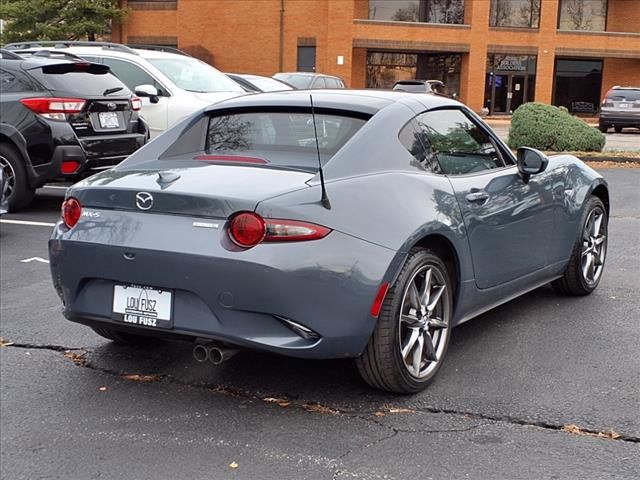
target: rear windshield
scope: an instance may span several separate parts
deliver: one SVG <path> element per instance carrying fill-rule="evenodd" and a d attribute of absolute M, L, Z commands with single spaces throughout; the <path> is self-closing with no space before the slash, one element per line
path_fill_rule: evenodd
<path fill-rule="evenodd" d="M 235 155 L 262 159 L 272 166 L 313 171 L 319 170 L 312 114 L 302 112 L 249 112 L 247 113 L 235 113 L 212 117 L 209 123 L 207 146 L 207 153 L 219 155 Z M 315 117 L 318 136 L 318 142 L 321 159 L 324 165 L 367 121 L 363 119 L 340 114 L 316 113 Z"/>
<path fill-rule="evenodd" d="M 46 68 L 30 70 L 30 73 L 36 77 L 50 90 L 85 97 L 101 97 L 105 95 L 120 96 L 129 96 L 130 92 L 124 84 L 107 69 L 98 69 L 87 71 L 69 71 L 69 69 Z"/>
<path fill-rule="evenodd" d="M 615 101 L 640 101 L 640 89 L 615 89 L 608 92 L 607 99 Z"/>
<path fill-rule="evenodd" d="M 288 90 L 292 90 L 292 87 L 272 78 L 260 77 L 251 77 L 246 80 L 254 85 L 264 92 L 277 91 Z"/>
<path fill-rule="evenodd" d="M 424 93 L 426 90 L 426 86 L 422 83 L 398 83 L 392 88 L 395 90 L 399 90 L 409 92 L 417 92 Z"/>
<path fill-rule="evenodd" d="M 274 77 L 279 80 L 281 80 L 291 85 L 297 89 L 305 89 L 309 87 L 314 77 L 313 75 L 286 74 L 276 74 Z"/>

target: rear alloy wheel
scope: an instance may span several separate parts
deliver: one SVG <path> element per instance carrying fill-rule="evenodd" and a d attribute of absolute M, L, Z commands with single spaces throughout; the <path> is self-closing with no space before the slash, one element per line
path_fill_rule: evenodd
<path fill-rule="evenodd" d="M 150 337 L 143 336 L 105 328 L 92 327 L 92 330 L 97 334 L 103 337 L 116 343 L 132 345 L 143 345 L 148 343 L 151 341 Z"/>
<path fill-rule="evenodd" d="M 599 124 L 599 130 L 603 133 L 607 133 L 609 126 L 607 126 L 609 125 Z"/>
<path fill-rule="evenodd" d="M 29 185 L 25 167 L 21 161 L 18 152 L 10 145 L 6 143 L 0 143 L 0 167 L 3 171 L 6 183 L 6 192 L 9 211 L 15 211 L 28 205 L 33 199 L 35 192 Z"/>
<path fill-rule="evenodd" d="M 446 266 L 439 258 L 428 250 L 414 249 L 410 254 L 396 282 L 388 292 L 382 308 L 376 328 L 363 355 L 357 359 L 357 366 L 362 377 L 371 386 L 384 390 L 400 393 L 413 393 L 423 390 L 435 375 L 442 364 L 449 342 L 451 327 L 452 306 L 451 283 Z"/>
<path fill-rule="evenodd" d="M 603 272 L 607 248 L 608 220 L 606 210 L 601 200 L 592 195 L 586 202 L 581 225 L 580 236 L 576 242 L 568 265 L 563 277 L 553 282 L 552 286 L 561 293 L 576 295 L 588 295 L 597 287 Z"/>
<path fill-rule="evenodd" d="M 614 129 L 615 133 L 621 133 L 623 129 L 623 127 L 617 126 L 615 126 Z"/>

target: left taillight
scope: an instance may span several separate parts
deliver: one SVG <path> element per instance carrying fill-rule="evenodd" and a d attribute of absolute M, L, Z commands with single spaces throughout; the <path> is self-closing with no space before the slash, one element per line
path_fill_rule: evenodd
<path fill-rule="evenodd" d="M 62 219 L 65 225 L 69 228 L 73 228 L 78 222 L 81 216 L 82 212 L 82 207 L 79 201 L 75 197 L 70 197 L 63 202 L 61 210 Z"/>
<path fill-rule="evenodd" d="M 44 97 L 37 97 L 33 98 L 24 98 L 19 101 L 32 111 L 46 118 L 54 120 L 67 120 L 67 114 L 78 113 L 82 111 L 86 103 L 84 99 L 70 98 Z"/>
<path fill-rule="evenodd" d="M 130 101 L 131 105 L 131 109 L 134 111 L 138 111 L 141 110 L 142 106 L 142 101 L 140 98 L 136 97 L 132 97 Z"/>
<path fill-rule="evenodd" d="M 233 217 L 229 224 L 229 235 L 232 241 L 243 248 L 250 248 L 260 243 L 269 242 L 295 242 L 317 240 L 325 237 L 331 232 L 330 228 L 315 224 L 296 220 L 263 218 L 254 212 L 240 212 Z"/>

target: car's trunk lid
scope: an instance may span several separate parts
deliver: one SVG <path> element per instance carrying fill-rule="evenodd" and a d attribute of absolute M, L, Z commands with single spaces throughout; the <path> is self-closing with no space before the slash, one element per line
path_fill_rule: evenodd
<path fill-rule="evenodd" d="M 103 172 L 73 186 L 69 194 L 79 199 L 84 208 L 135 210 L 151 213 L 161 213 L 218 218 L 226 218 L 238 211 L 253 211 L 258 203 L 262 200 L 307 187 L 306 182 L 313 177 L 313 173 L 264 167 L 229 165 L 214 165 L 202 163 L 193 166 L 162 169 L 112 170 Z"/>

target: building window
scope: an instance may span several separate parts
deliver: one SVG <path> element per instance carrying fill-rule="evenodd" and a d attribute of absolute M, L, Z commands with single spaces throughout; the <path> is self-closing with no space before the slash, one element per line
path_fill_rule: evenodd
<path fill-rule="evenodd" d="M 538 28 L 540 15 L 540 0 L 491 0 L 490 26 L 495 27 L 537 28 Z"/>
<path fill-rule="evenodd" d="M 298 46 L 297 55 L 297 71 L 304 72 L 315 72 L 316 66 L 316 46 Z"/>
<path fill-rule="evenodd" d="M 567 107 L 570 112 L 591 114 L 597 112 L 600 98 L 602 79 L 602 60 L 582 59 L 556 59 L 554 85 L 554 105 Z"/>
<path fill-rule="evenodd" d="M 415 22 L 449 24 L 464 24 L 464 0 L 369 0 L 369 19 L 374 20 L 380 20 L 404 22 Z"/>
<path fill-rule="evenodd" d="M 535 97 L 535 88 L 536 56 L 504 54 L 490 54 L 487 60 L 487 76 L 485 84 L 485 105 L 491 114 L 512 114 L 521 104 L 532 101 Z"/>
<path fill-rule="evenodd" d="M 367 55 L 367 88 L 392 88 L 397 81 L 414 79 L 427 80 L 439 80 L 444 82 L 450 94 L 459 93 L 460 89 L 461 53 L 419 53 L 397 52 L 381 52 L 369 51 Z"/>
<path fill-rule="evenodd" d="M 558 29 L 563 30 L 602 31 L 606 31 L 607 4 L 607 0 L 560 0 L 558 25 Z"/>

